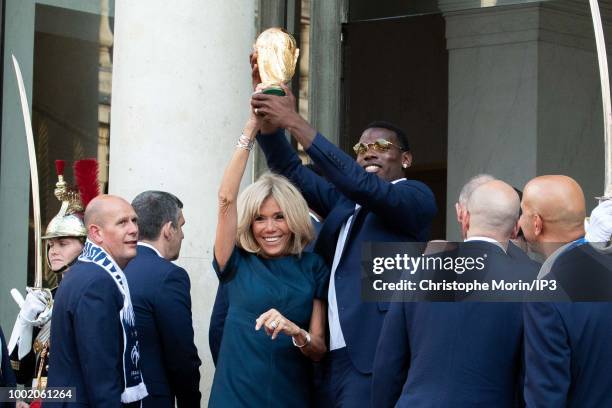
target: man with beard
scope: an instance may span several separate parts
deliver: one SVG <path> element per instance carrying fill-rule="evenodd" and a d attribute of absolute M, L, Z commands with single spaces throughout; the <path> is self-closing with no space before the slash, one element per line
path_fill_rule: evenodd
<path fill-rule="evenodd" d="M 547 258 L 540 271 L 540 278 L 555 282 L 565 299 L 575 302 L 536 302 L 526 303 L 524 309 L 526 374 L 525 383 L 525 400 L 528 407 L 595 407 L 612 406 L 612 378 L 609 373 L 612 366 L 612 350 L 609 346 L 609 339 L 612 334 L 612 299 L 610 278 L 612 270 L 612 254 L 600 250 L 584 241 L 585 198 L 581 188 L 577 182 L 570 177 L 559 175 L 547 175 L 532 179 L 525 187 L 521 205 L 523 212 L 520 223 L 530 248 Z"/>

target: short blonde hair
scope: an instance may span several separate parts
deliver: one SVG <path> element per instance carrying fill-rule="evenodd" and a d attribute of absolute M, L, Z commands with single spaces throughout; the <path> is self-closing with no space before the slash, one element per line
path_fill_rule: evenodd
<path fill-rule="evenodd" d="M 237 245 L 246 251 L 257 254 L 261 252 L 261 248 L 252 233 L 252 223 L 257 216 L 264 201 L 270 197 L 274 198 L 283 213 L 289 229 L 292 233 L 288 243 L 287 253 L 300 255 L 304 248 L 314 237 L 314 230 L 310 219 L 308 205 L 299 190 L 285 177 L 267 171 L 257 181 L 246 188 L 239 196 L 238 205 Z"/>

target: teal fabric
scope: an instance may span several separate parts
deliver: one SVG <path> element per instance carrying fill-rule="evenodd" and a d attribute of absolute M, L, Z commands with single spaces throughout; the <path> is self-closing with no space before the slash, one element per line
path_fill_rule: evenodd
<path fill-rule="evenodd" d="M 312 391 L 312 364 L 292 343 L 291 337 L 281 334 L 274 340 L 267 336 L 264 329 L 255 332 L 255 320 L 263 313 L 272 308 L 276 309 L 285 317 L 304 329 L 308 329 L 312 312 L 313 298 L 326 300 L 329 271 L 320 257 L 312 253 L 303 253 L 300 257 L 294 256 L 266 259 L 236 248 L 222 272 L 215 259 L 213 266 L 221 281 L 226 284 L 229 301 L 229 308 L 208 407 L 236 407 L 240 406 L 261 407 L 281 406 L 300 407 L 310 406 Z"/>

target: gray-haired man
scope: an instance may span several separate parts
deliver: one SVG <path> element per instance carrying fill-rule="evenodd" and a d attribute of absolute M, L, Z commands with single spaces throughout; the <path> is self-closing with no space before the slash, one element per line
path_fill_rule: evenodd
<path fill-rule="evenodd" d="M 138 254 L 130 263 L 125 272 L 130 286 L 141 350 L 143 376 L 150 396 L 143 401 L 143 407 L 175 407 L 175 400 L 178 407 L 195 407 L 200 406 L 201 395 L 199 391 L 199 368 L 201 364 L 195 344 L 191 313 L 190 278 L 184 269 L 170 262 L 178 258 L 183 238 L 182 226 L 185 222 L 182 211 L 183 204 L 179 199 L 170 193 L 158 191 L 144 191 L 131 202 L 138 216 L 139 231 Z"/>

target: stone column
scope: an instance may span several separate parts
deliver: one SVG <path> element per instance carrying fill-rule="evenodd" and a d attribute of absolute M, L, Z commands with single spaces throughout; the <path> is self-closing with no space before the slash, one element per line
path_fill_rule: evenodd
<path fill-rule="evenodd" d="M 205 403 L 208 397 L 214 370 L 210 356 L 207 335 L 210 314 L 218 282 L 211 266 L 217 207 L 217 192 L 222 174 L 248 115 L 250 91 L 250 68 L 247 60 L 255 35 L 254 1 L 226 0 L 168 2 L 164 0 L 150 0 L 145 2 L 117 1 L 116 5 L 111 116 L 109 192 L 130 200 L 143 190 L 156 189 L 172 192 L 183 201 L 186 224 L 181 256 L 177 262 L 189 272 L 192 285 L 191 292 L 195 334 L 200 357 L 203 361 L 201 387 Z M 244 179 L 250 182 L 250 173 Z"/>
<path fill-rule="evenodd" d="M 338 146 L 341 126 L 341 57 L 342 23 L 346 21 L 346 17 L 348 13 L 348 0 L 333 0 L 323 1 L 311 0 L 310 18 L 311 24 L 309 41 L 310 45 L 309 64 L 309 104 L 310 124 Z"/>
<path fill-rule="evenodd" d="M 592 197 L 603 194 L 604 161 L 603 146 L 603 124 L 595 45 L 587 4 L 580 6 L 567 2 L 546 2 L 502 7 L 483 8 L 445 13 L 449 57 L 449 83 L 447 236 L 452 239 L 459 238 L 453 205 L 463 184 L 473 175 L 484 172 L 494 175 L 521 189 L 530 178 L 543 174 L 565 174 L 575 178 L 583 187 L 590 209 L 595 203 Z M 451 1 L 441 5 L 444 11 L 452 8 Z"/>

